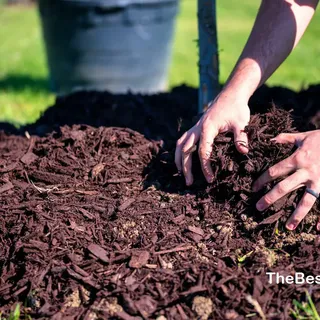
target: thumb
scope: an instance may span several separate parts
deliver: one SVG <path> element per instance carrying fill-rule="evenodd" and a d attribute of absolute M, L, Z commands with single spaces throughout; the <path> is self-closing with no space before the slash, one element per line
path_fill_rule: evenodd
<path fill-rule="evenodd" d="M 234 142 L 236 147 L 239 152 L 244 154 L 248 153 L 249 149 L 247 133 L 245 132 L 244 127 L 234 127 L 233 131 L 234 135 Z"/>
<path fill-rule="evenodd" d="M 273 137 L 270 141 L 277 143 L 285 144 L 289 143 L 290 144 L 294 144 L 299 145 L 303 139 L 304 139 L 305 135 L 304 133 L 282 133 L 280 134 L 274 138 Z"/>

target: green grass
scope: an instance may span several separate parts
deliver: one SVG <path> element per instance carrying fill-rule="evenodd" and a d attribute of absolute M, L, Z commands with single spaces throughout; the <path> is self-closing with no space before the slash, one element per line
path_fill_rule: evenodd
<path fill-rule="evenodd" d="M 29 8 L 11 7 L 13 8 L 0 7 L 0 22 L 1 20 L 0 37 L 3 43 L 0 47 L 0 120 L 7 120 L 16 124 L 35 121 L 43 110 L 54 101 L 53 95 L 49 93 L 47 79 L 47 68 L 44 55 L 41 34 L 39 28 L 36 10 Z"/>
<path fill-rule="evenodd" d="M 4 0 L 0 0 L 0 37 L 2 42 L 0 48 L 0 121 L 8 121 L 19 124 L 35 121 L 43 110 L 54 101 L 54 96 L 49 92 L 47 78 L 48 74 L 37 12 L 35 8 L 15 7 L 5 7 L 1 5 Z M 218 35 L 220 58 L 220 81 L 224 82 L 232 69 L 246 41 L 252 26 L 259 5 L 259 1 L 244 0 L 246 1 L 231 0 L 227 1 L 217 1 L 218 29 Z M 320 43 L 317 38 L 320 33 L 320 13 L 318 12 L 301 42 L 294 52 L 272 77 L 267 83 L 273 85 L 282 85 L 297 90 L 308 85 L 319 81 L 320 71 Z M 194 86 L 198 86 L 197 61 L 198 63 L 196 39 L 197 40 L 196 0 L 182 0 L 180 13 L 178 19 L 175 39 L 172 65 L 170 71 L 170 87 L 184 83 Z"/>
<path fill-rule="evenodd" d="M 320 320 L 320 317 L 312 300 L 310 295 L 306 290 L 306 295 L 307 301 L 302 303 L 295 300 L 293 302 L 293 308 L 291 311 L 292 316 L 297 320 Z"/>
<path fill-rule="evenodd" d="M 228 1 L 217 1 L 217 12 L 218 38 L 220 58 L 220 81 L 225 82 L 232 69 L 246 42 L 254 22 L 255 17 L 257 13 L 260 1 L 247 1 L 230 0 Z M 317 40 L 320 33 L 320 8 L 316 13 L 309 27 L 299 44 L 290 56 L 270 79 L 267 83 L 271 85 L 282 85 L 297 90 L 301 89 L 311 83 L 320 82 L 320 42 Z M 170 75 L 170 82 L 172 86 L 183 82 L 197 86 L 198 82 L 197 70 L 196 66 L 197 60 L 197 49 L 193 39 L 197 39 L 197 22 L 195 18 L 197 0 L 183 0 L 182 7 L 178 22 L 175 43 L 173 63 Z"/>
<path fill-rule="evenodd" d="M 19 320 L 20 318 L 20 304 L 17 304 L 14 310 L 12 310 L 8 318 L 3 318 L 0 313 L 0 320 Z"/>

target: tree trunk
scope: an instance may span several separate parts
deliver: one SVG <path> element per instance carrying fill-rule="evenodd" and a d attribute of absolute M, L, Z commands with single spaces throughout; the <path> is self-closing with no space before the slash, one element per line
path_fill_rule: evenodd
<path fill-rule="evenodd" d="M 200 79 L 198 112 L 201 113 L 205 111 L 211 101 L 215 98 L 219 91 L 219 69 L 218 48 L 216 20 L 216 0 L 198 0 L 198 18 L 199 40 L 199 71 Z"/>

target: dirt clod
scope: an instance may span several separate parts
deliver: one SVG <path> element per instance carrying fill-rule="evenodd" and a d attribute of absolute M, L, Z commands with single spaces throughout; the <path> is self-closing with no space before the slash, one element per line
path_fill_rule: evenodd
<path fill-rule="evenodd" d="M 201 296 L 196 296 L 193 300 L 192 306 L 192 310 L 196 313 L 198 318 L 202 320 L 207 320 L 211 314 L 213 310 L 213 304 L 210 298 L 208 298 Z"/>

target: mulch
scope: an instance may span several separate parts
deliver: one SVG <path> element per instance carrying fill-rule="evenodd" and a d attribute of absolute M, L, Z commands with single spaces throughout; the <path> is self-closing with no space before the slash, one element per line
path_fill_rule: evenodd
<path fill-rule="evenodd" d="M 251 190 L 252 182 L 269 166 L 285 158 L 295 150 L 293 146 L 273 144 L 269 139 L 282 132 L 292 132 L 320 128 L 318 104 L 320 96 L 320 87 L 314 86 L 297 94 L 287 89 L 262 87 L 250 100 L 252 115 L 247 131 L 250 137 L 250 152 L 247 156 L 236 153 L 230 134 L 219 135 L 212 154 L 215 181 L 209 186 L 204 182 L 196 152 L 194 158 L 195 185 L 187 188 L 182 177 L 177 174 L 173 159 L 176 139 L 197 120 L 195 113 L 197 101 L 197 90 L 183 86 L 169 93 L 148 96 L 128 94 L 122 95 L 94 92 L 81 92 L 57 99 L 55 105 L 48 109 L 35 124 L 26 126 L 18 130 L 7 124 L 0 125 L 0 186 L 0 309 L 6 316 L 17 302 L 21 304 L 22 314 L 35 319 L 201 319 L 247 319 L 248 314 L 253 319 L 290 319 L 293 300 L 306 301 L 305 289 L 309 291 L 316 306 L 320 310 L 320 288 L 313 285 L 283 285 L 269 284 L 266 272 L 271 271 L 286 275 L 298 272 L 314 275 L 320 274 L 319 239 L 315 227 L 320 207 L 315 206 L 295 232 L 286 231 L 284 223 L 299 201 L 301 190 L 293 192 L 263 213 L 259 213 L 255 208 L 255 203 L 272 185 L 255 195 Z"/>

